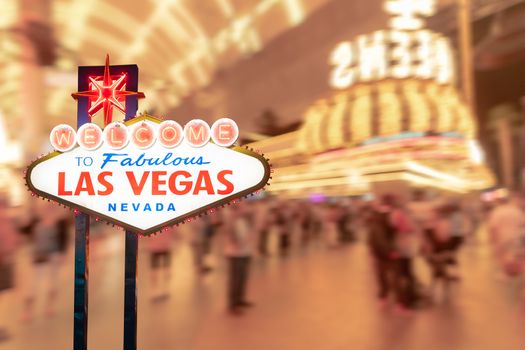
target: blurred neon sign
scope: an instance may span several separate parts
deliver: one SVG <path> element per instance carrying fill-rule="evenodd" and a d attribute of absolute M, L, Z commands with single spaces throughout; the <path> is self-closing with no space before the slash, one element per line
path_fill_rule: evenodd
<path fill-rule="evenodd" d="M 141 149 L 147 149 L 157 142 L 165 148 L 174 148 L 180 145 L 183 140 L 192 147 L 201 147 L 212 140 L 217 146 L 228 147 L 235 143 L 239 135 L 239 130 L 236 122 L 228 118 L 221 118 L 213 123 L 211 127 L 204 120 L 194 119 L 187 123 L 183 128 L 178 122 L 171 120 L 162 121 L 156 128 L 145 122 L 133 124 L 129 127 L 124 123 L 112 122 L 104 128 L 104 132 L 96 123 L 87 123 L 83 125 L 76 131 L 70 126 L 66 124 L 60 124 L 53 128 L 49 137 L 51 145 L 58 151 L 63 152 L 70 151 L 77 143 L 83 150 L 95 150 L 105 143 L 112 149 L 122 149 L 130 143 L 134 146 Z"/>
<path fill-rule="evenodd" d="M 391 29 L 377 31 L 370 34 L 360 35 L 353 41 L 345 41 L 338 44 L 330 54 L 329 64 L 334 67 L 330 74 L 330 86 L 339 89 L 343 89 L 359 82 L 368 82 L 391 78 L 398 79 L 411 78 L 432 79 L 441 84 L 450 84 L 454 82 L 454 66 L 451 45 L 448 39 L 440 34 L 423 28 L 424 21 L 419 17 L 433 15 L 435 4 L 434 0 L 390 0 L 385 2 L 385 10 L 394 16 L 390 22 Z"/>

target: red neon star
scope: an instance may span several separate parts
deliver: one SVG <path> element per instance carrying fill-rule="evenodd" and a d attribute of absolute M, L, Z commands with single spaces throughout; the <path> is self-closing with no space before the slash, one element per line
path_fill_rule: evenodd
<path fill-rule="evenodd" d="M 136 95 L 139 98 L 144 98 L 145 96 L 143 92 L 125 91 L 126 78 L 126 74 L 124 73 L 114 81 L 110 74 L 109 59 L 109 55 L 107 55 L 104 71 L 104 75 L 101 77 L 89 77 L 91 90 L 73 93 L 72 97 L 77 100 L 79 96 L 89 97 L 90 103 L 90 107 L 88 113 L 91 119 L 100 109 L 104 109 L 104 121 L 105 125 L 111 123 L 112 117 L 113 106 L 117 107 L 121 112 L 125 113 L 125 107 L 119 102 L 125 100 L 126 96 Z"/>

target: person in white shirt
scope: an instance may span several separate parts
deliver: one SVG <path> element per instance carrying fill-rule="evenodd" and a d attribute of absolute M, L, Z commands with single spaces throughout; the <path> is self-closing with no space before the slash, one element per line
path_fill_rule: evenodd
<path fill-rule="evenodd" d="M 248 203 L 244 202 L 232 206 L 231 225 L 227 231 L 225 251 L 229 261 L 228 299 L 229 310 L 234 314 L 240 314 L 243 308 L 253 305 L 246 300 L 246 289 L 249 273 L 249 269 L 253 248 L 254 233 L 249 222 L 247 208 Z"/>
<path fill-rule="evenodd" d="M 512 265 L 516 251 L 521 247 L 521 240 L 525 233 L 525 216 L 523 211 L 519 204 L 519 198 L 513 195 L 510 199 L 502 200 L 503 203 L 494 209 L 489 216 L 488 226 L 490 237 L 494 247 L 496 258 L 501 267 L 504 268 L 508 265 Z"/>

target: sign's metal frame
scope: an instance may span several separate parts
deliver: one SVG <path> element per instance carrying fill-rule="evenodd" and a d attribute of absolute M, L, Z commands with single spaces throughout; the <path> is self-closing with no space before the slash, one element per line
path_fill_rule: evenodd
<path fill-rule="evenodd" d="M 88 326 L 89 258 L 90 216 L 86 213 L 80 212 L 75 218 L 75 265 L 74 310 L 74 329 L 73 350 L 87 350 Z M 138 245 L 138 235 L 131 231 L 125 230 L 125 260 L 124 323 L 124 335 L 123 344 L 124 350 L 137 350 L 137 291 L 136 287 L 137 279 Z M 103 76 L 105 66 L 86 66 L 78 68 L 78 91 L 85 91 L 89 89 L 89 76 Z M 126 89 L 133 91 L 138 91 L 138 65 L 123 65 L 121 66 L 112 66 L 113 72 L 117 71 L 127 74 Z M 77 108 L 77 128 L 91 121 L 88 112 L 89 101 L 87 97 L 79 97 Z M 138 107 L 138 95 L 126 96 L 126 104 L 125 121 L 135 118 Z"/>

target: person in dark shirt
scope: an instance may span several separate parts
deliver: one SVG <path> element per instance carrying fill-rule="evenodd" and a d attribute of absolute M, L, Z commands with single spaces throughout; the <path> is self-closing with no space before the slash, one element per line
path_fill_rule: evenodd
<path fill-rule="evenodd" d="M 406 233 L 408 225 L 402 224 L 407 220 L 399 220 L 403 217 L 403 212 L 400 208 L 399 201 L 395 195 L 385 194 L 371 211 L 368 217 L 368 226 L 369 230 L 368 239 L 371 254 L 373 258 L 379 287 L 378 296 L 381 305 L 386 305 L 390 293 L 395 296 L 396 308 L 399 312 L 406 313 L 412 306 L 414 280 L 410 268 L 407 267 L 407 258 L 405 258 L 399 244 L 400 237 Z"/>

